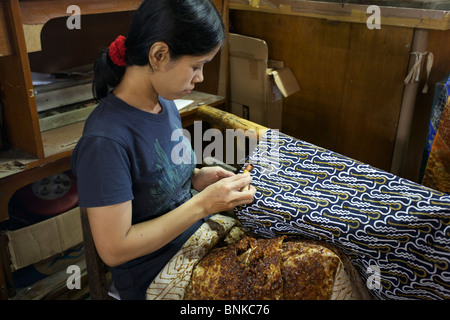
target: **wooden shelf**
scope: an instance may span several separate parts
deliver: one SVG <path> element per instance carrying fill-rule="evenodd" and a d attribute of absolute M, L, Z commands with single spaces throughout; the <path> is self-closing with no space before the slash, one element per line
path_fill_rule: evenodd
<path fill-rule="evenodd" d="M 40 1 L 32 0 L 23 0 L 19 2 L 27 50 L 29 52 L 41 51 L 41 38 L 40 36 L 42 29 L 47 22 L 53 19 L 64 17 L 68 18 L 72 15 L 72 11 L 67 12 L 69 6 L 74 5 L 78 6 L 82 16 L 95 14 L 123 12 L 136 10 L 142 0 L 134 0 L 114 1 L 110 0 L 96 1 L 81 0 L 75 2 L 67 0 L 44 0 Z M 80 22 L 82 23 L 83 19 L 81 17 Z"/>
<path fill-rule="evenodd" d="M 25 39 L 30 52 L 36 51 L 40 49 L 40 33 L 45 23 L 52 19 L 62 17 L 67 17 L 71 16 L 71 12 L 67 12 L 68 7 L 75 4 L 79 7 L 82 15 L 131 11 L 135 10 L 140 4 L 142 0 L 124 0 L 120 1 L 108 0 L 100 1 L 80 0 L 75 3 L 69 0 L 44 0 L 40 1 L 34 0 L 21 0 L 18 7 L 20 11 L 15 14 L 16 22 L 20 17 L 20 21 L 23 25 Z M 14 49 L 11 44 L 13 32 L 10 27 L 11 21 L 9 14 L 11 5 L 10 1 L 0 1 L 0 56 L 7 56 L 13 54 Z"/>
<path fill-rule="evenodd" d="M 82 15 L 104 13 L 118 12 L 135 10 L 143 0 L 123 0 L 119 1 L 115 0 L 104 0 L 100 1 L 84 0 L 70 1 L 72 0 L 42 0 L 38 1 L 34 0 L 21 0 L 19 2 L 22 19 L 23 24 L 33 25 L 44 24 L 51 19 L 65 16 L 69 17 L 72 13 L 67 13 L 67 8 L 72 5 L 77 5 L 80 9 Z"/>
<path fill-rule="evenodd" d="M 9 148 L 0 152 L 0 179 L 29 169 L 43 164 L 41 162 L 51 161 L 60 156 L 70 154 L 81 136 L 84 126 L 85 121 L 79 121 L 56 128 L 42 132 L 41 133 L 45 156 L 43 161 L 19 149 L 15 148 Z M 187 95 L 183 99 L 194 101 L 180 110 L 179 111 L 184 126 L 190 126 L 196 119 L 196 114 L 198 107 L 205 105 L 222 108 L 225 103 L 224 97 L 196 91 L 194 91 Z"/>
<path fill-rule="evenodd" d="M 44 147 L 44 151 L 45 157 L 48 157 L 59 154 L 65 151 L 72 151 L 82 134 L 84 126 L 84 121 L 80 121 L 57 128 L 42 132 L 42 138 Z"/>
<path fill-rule="evenodd" d="M 7 14 L 6 15 L 7 9 L 6 2 L 0 2 L 0 57 L 3 56 L 7 56 L 12 54 L 12 49 L 10 43 L 10 36 L 8 30 L 8 24 L 9 20 Z"/>
<path fill-rule="evenodd" d="M 314 18 L 319 18 L 334 21 L 361 23 L 366 23 L 371 14 L 366 13 L 367 7 L 377 1 L 371 1 L 366 5 L 353 3 L 316 1 L 272 0 L 253 0 L 249 2 L 248 0 L 230 0 L 229 5 L 229 9 L 255 11 L 280 14 L 295 15 Z M 408 27 L 428 29 L 445 30 L 450 30 L 450 11 L 442 10 L 395 7 L 380 6 L 381 25 Z"/>
<path fill-rule="evenodd" d="M 41 133 L 44 147 L 44 151 L 45 157 L 50 157 L 64 152 L 71 151 L 75 146 L 82 134 L 84 126 L 84 121 L 80 121 L 74 123 L 46 131 Z M 225 101 L 223 97 L 194 91 L 187 95 L 182 99 L 193 100 L 193 102 L 180 110 L 180 115 L 183 121 L 183 125 L 187 126 L 191 124 L 193 120 L 189 120 L 191 115 L 195 114 L 198 107 L 204 105 L 216 106 L 224 103 Z"/>

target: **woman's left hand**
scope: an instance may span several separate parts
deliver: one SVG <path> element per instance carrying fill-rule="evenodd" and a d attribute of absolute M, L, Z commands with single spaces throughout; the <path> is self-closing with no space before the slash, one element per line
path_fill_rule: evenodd
<path fill-rule="evenodd" d="M 195 169 L 192 178 L 192 185 L 194 189 L 200 192 L 201 191 L 210 185 L 224 178 L 229 177 L 235 175 L 234 173 L 224 169 L 219 166 L 212 167 L 204 167 L 200 169 Z"/>

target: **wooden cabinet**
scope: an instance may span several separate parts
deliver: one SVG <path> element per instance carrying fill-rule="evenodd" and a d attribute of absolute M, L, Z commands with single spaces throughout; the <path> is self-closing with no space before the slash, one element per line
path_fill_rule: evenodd
<path fill-rule="evenodd" d="M 62 128 L 41 132 L 31 73 L 31 55 L 40 53 L 31 53 L 41 42 L 41 30 L 49 20 L 61 17 L 66 20 L 70 15 L 67 11 L 70 1 L 23 1 L 12 0 L 0 2 L 0 16 L 2 16 L 0 28 L 0 100 L 2 104 L 3 115 L 2 122 L 2 149 L 0 155 L 0 222 L 8 218 L 8 202 L 11 195 L 20 187 L 55 173 L 55 169 L 63 171 L 69 169 L 70 156 L 75 143 L 81 134 L 83 122 L 75 123 Z M 87 1 L 79 1 L 79 5 L 83 13 L 90 14 L 113 11 L 117 12 L 134 10 L 140 1 L 96 1 L 93 6 Z M 73 43 L 74 48 L 83 48 L 83 43 Z M 49 65 L 59 60 L 54 60 L 47 63 Z M 67 53 L 61 47 L 60 52 Z M 80 53 L 74 50 L 74 56 Z"/>

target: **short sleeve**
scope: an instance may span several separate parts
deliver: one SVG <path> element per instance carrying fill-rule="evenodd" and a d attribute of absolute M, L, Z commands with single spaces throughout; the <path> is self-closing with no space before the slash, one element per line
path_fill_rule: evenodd
<path fill-rule="evenodd" d="M 130 169 L 130 162 L 125 148 L 115 141 L 104 137 L 92 136 L 88 136 L 81 139 L 74 150 L 72 157 L 72 170 L 77 178 L 79 206 L 84 207 L 94 207 L 111 205 L 128 201 L 133 199 L 132 184 Z"/>

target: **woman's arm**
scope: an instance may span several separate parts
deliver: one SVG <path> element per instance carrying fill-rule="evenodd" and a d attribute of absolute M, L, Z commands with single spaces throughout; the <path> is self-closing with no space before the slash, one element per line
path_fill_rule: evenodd
<path fill-rule="evenodd" d="M 245 174 L 238 174 L 220 180 L 206 187 L 199 193 L 177 208 L 159 217 L 135 225 L 131 224 L 132 210 L 131 201 L 109 206 L 91 208 L 87 208 L 93 238 L 98 252 L 103 261 L 110 266 L 115 266 L 155 251 L 167 244 L 187 229 L 197 221 L 211 214 L 231 209 L 240 204 L 251 203 L 255 192 L 255 187 L 243 192 L 239 191 L 251 182 L 251 178 Z"/>

